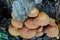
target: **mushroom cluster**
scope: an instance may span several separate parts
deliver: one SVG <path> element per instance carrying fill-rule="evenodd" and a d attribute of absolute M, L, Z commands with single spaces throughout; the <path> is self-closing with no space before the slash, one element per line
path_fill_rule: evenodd
<path fill-rule="evenodd" d="M 20 36 L 24 38 L 29 39 L 33 37 L 38 37 L 43 35 L 44 34 L 45 34 L 50 37 L 57 37 L 59 33 L 57 24 L 55 23 L 55 19 L 51 18 L 44 12 L 38 12 L 40 11 L 36 8 L 33 8 L 30 12 L 28 16 L 30 17 L 23 22 L 21 20 L 17 20 L 13 18 L 15 17 L 13 16 L 14 14 L 12 12 L 11 17 L 12 15 L 11 23 L 8 30 L 11 35 L 16 36 Z M 47 27 L 47 25 L 48 25 L 48 26 Z"/>

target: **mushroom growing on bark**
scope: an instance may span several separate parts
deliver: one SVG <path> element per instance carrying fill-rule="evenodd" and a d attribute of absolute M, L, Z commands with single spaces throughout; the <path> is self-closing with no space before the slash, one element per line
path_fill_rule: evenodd
<path fill-rule="evenodd" d="M 20 34 L 18 30 L 18 29 L 11 25 L 10 25 L 8 29 L 8 32 L 13 36 L 19 36 Z"/>
<path fill-rule="evenodd" d="M 19 29 L 20 35 L 20 36 L 24 38 L 29 39 L 35 36 L 36 34 L 36 30 L 29 29 L 25 26 L 21 29 Z"/>
<path fill-rule="evenodd" d="M 28 18 L 25 22 L 24 24 L 26 24 L 24 25 L 30 29 L 36 29 L 40 26 L 34 25 L 33 20 L 32 18 Z"/>
<path fill-rule="evenodd" d="M 38 37 L 43 35 L 43 27 L 41 25 L 37 30 L 36 37 Z"/>
<path fill-rule="evenodd" d="M 39 10 L 38 9 L 34 7 L 30 12 L 31 13 L 27 16 L 32 17 L 37 17 L 39 12 Z"/>
<path fill-rule="evenodd" d="M 33 21 L 34 24 L 36 25 L 45 26 L 49 24 L 50 20 L 49 16 L 45 13 L 43 12 L 39 12 L 38 18 L 37 16 Z"/>
<path fill-rule="evenodd" d="M 57 37 L 59 33 L 58 28 L 59 27 L 55 24 L 56 25 L 49 25 L 48 27 L 44 28 L 44 33 L 48 34 L 47 35 L 47 36 L 52 37 Z"/>
<path fill-rule="evenodd" d="M 50 23 L 48 24 L 53 25 L 57 24 L 55 23 L 55 19 L 51 18 L 50 19 Z"/>
<path fill-rule="evenodd" d="M 22 28 L 23 26 L 23 22 L 20 20 L 11 19 L 11 23 L 14 27 L 18 28 Z"/>

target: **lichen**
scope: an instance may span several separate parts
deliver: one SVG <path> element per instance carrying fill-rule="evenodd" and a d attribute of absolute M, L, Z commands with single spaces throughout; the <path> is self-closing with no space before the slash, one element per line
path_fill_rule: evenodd
<path fill-rule="evenodd" d="M 35 2 L 34 1 L 22 0 L 16 0 L 18 1 L 13 1 L 12 8 L 14 15 L 14 17 L 15 19 L 24 21 L 26 21 L 24 20 L 28 18 L 27 14 L 28 15 L 31 9 L 35 6 Z"/>

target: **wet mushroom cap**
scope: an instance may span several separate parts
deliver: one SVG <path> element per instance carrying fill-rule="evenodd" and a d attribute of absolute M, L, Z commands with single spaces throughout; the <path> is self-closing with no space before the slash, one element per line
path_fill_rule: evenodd
<path fill-rule="evenodd" d="M 50 19 L 50 23 L 48 24 L 53 25 L 57 24 L 55 23 L 55 19 L 51 18 Z"/>
<path fill-rule="evenodd" d="M 36 37 L 39 37 L 43 35 L 43 32 L 37 32 Z"/>
<path fill-rule="evenodd" d="M 36 37 L 42 36 L 43 34 L 43 27 L 41 26 L 37 29 L 35 30 L 37 30 Z"/>
<path fill-rule="evenodd" d="M 38 32 L 42 32 L 43 30 L 43 26 L 40 26 L 37 30 Z"/>
<path fill-rule="evenodd" d="M 36 18 L 34 19 L 33 20 L 33 24 L 35 25 L 40 26 L 39 23 L 38 19 Z"/>
<path fill-rule="evenodd" d="M 50 25 L 44 29 L 47 31 L 56 31 L 58 29 L 57 25 Z"/>
<path fill-rule="evenodd" d="M 45 26 L 49 24 L 49 19 L 45 20 L 40 20 L 36 18 L 33 20 L 34 25 L 41 26 Z"/>
<path fill-rule="evenodd" d="M 21 28 L 23 29 L 19 29 L 20 35 L 20 36 L 24 38 L 29 39 L 35 36 L 36 34 L 36 30 L 29 29 L 26 27 Z"/>
<path fill-rule="evenodd" d="M 49 24 L 50 20 L 49 16 L 43 12 L 40 12 L 38 17 L 36 17 L 33 21 L 34 24 L 36 25 L 45 26 Z M 36 23 L 35 24 L 35 22 L 36 22 Z"/>
<path fill-rule="evenodd" d="M 58 33 L 52 33 L 54 32 L 50 33 L 47 33 L 47 36 L 52 37 L 56 37 L 57 38 L 58 37 Z"/>
<path fill-rule="evenodd" d="M 10 25 L 8 29 L 8 32 L 13 36 L 19 36 L 20 34 L 18 30 L 18 29 L 11 25 Z"/>
<path fill-rule="evenodd" d="M 31 17 L 37 17 L 39 12 L 40 11 L 36 8 L 33 8 L 28 16 Z"/>
<path fill-rule="evenodd" d="M 55 24 L 56 25 L 51 25 L 45 28 L 44 33 L 48 34 L 47 35 L 47 36 L 52 37 L 57 37 L 59 32 L 58 30 L 58 26 Z"/>
<path fill-rule="evenodd" d="M 39 12 L 38 17 L 36 17 L 40 20 L 44 20 L 50 17 L 44 12 Z"/>
<path fill-rule="evenodd" d="M 23 22 L 19 20 L 11 19 L 11 23 L 14 27 L 18 28 L 22 28 L 23 26 Z"/>
<path fill-rule="evenodd" d="M 25 23 L 24 23 L 27 28 L 32 29 L 37 29 L 39 26 L 33 24 L 33 20 L 34 19 L 30 18 L 26 20 Z"/>

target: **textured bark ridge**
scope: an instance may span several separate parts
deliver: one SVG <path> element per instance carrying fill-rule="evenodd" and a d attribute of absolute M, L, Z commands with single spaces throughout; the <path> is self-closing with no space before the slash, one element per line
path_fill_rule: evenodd
<path fill-rule="evenodd" d="M 35 2 L 34 1 L 24 0 L 16 0 L 18 1 L 13 1 L 12 8 L 14 14 L 14 18 L 20 20 L 24 21 L 27 17 L 27 16 L 32 8 L 35 6 Z"/>

